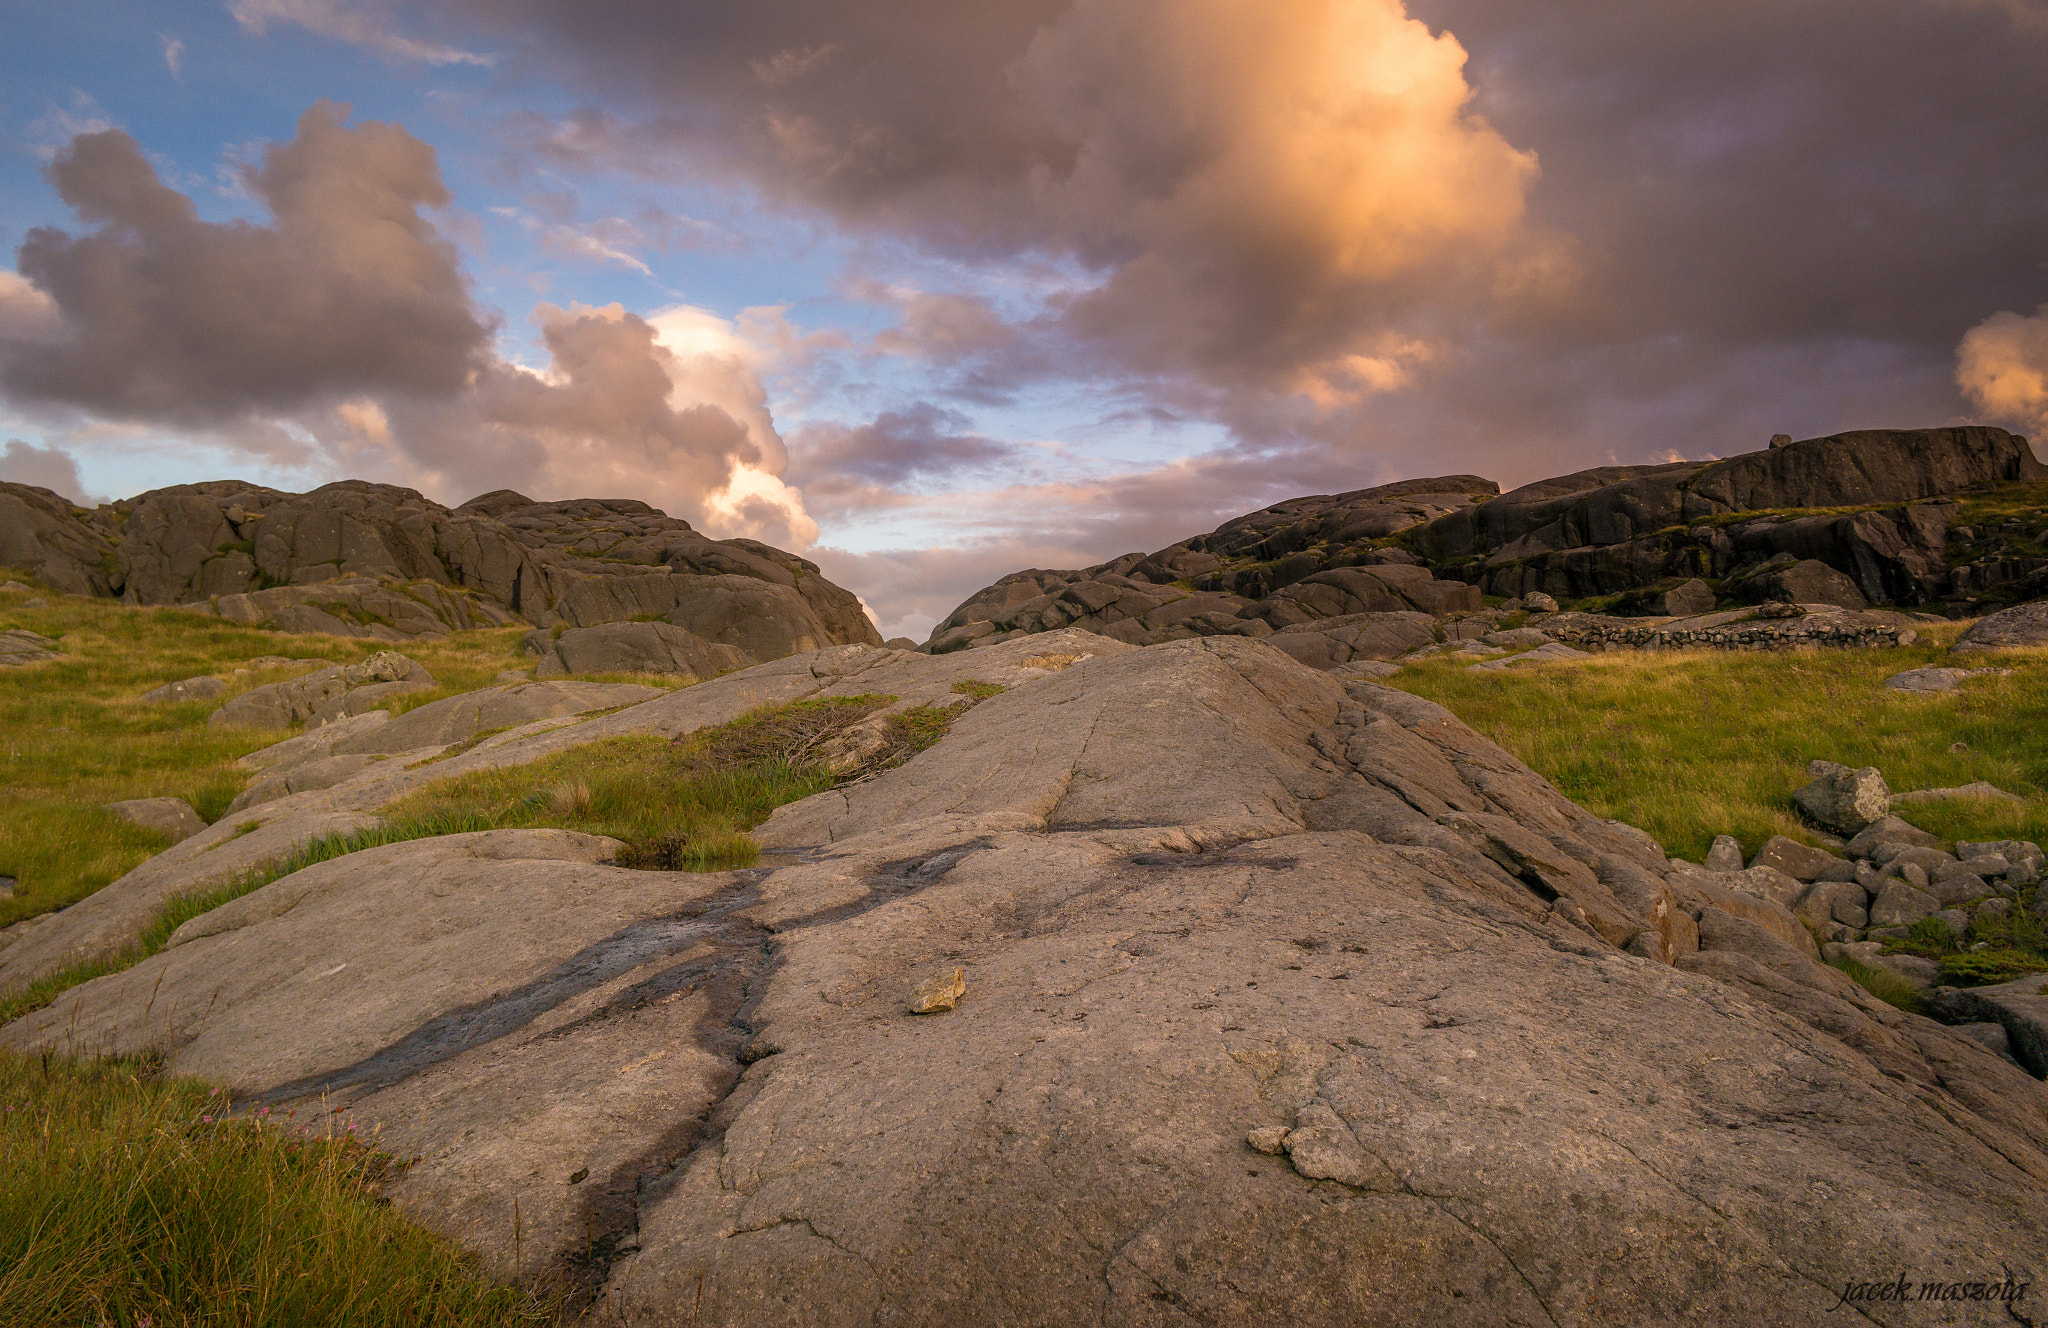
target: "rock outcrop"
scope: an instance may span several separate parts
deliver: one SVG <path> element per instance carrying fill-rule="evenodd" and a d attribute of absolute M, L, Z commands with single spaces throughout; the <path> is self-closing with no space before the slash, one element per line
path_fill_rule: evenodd
<path fill-rule="evenodd" d="M 2048 601 L 2036 601 L 1996 612 L 1977 621 L 1959 639 L 1953 650 L 1964 652 L 2048 645 Z"/>
<path fill-rule="evenodd" d="M 393 641 L 510 623 L 585 626 L 656 614 L 714 643 L 734 645 L 755 662 L 841 643 L 881 644 L 856 597 L 822 578 L 815 564 L 748 539 L 715 541 L 640 501 L 601 500 L 537 503 L 505 490 L 450 510 L 407 488 L 348 480 L 295 495 L 233 480 L 156 490 L 88 512 L 45 490 L 0 482 L 0 565 L 22 567 L 68 593 L 118 595 L 131 604 L 185 605 L 241 623 Z"/>
<path fill-rule="evenodd" d="M 283 729 L 309 723 L 316 726 L 381 708 L 396 697 L 435 689 L 436 683 L 430 672 L 414 660 L 395 652 L 379 651 L 356 665 L 328 665 L 291 680 L 260 686 L 230 700 L 208 717 L 208 726 Z"/>
<path fill-rule="evenodd" d="M 1957 505 L 1945 497 L 1987 484 L 2048 477 L 2025 439 L 1996 428 L 1969 426 L 1945 429 L 1860 431 L 1801 441 L 1719 461 L 1595 469 L 1523 487 L 1470 509 L 1446 514 L 1408 533 L 1407 543 L 1432 563 L 1509 597 L 1539 590 L 1561 597 L 1582 598 L 1623 592 L 1669 579 L 1735 577 L 1734 587 L 1758 599 L 1792 597 L 1856 608 L 1851 592 L 1872 603 L 1917 603 L 1950 590 L 1943 553 Z M 1810 515 L 1783 514 L 1813 508 L 1875 509 Z M 1837 571 L 1849 584 L 1819 575 L 1809 562 Z"/>
<path fill-rule="evenodd" d="M 2048 1263 L 2048 1088 L 1970 1037 L 1883 1004 L 1816 959 L 1772 866 L 1723 875 L 1670 864 L 1648 836 L 1589 814 L 1444 710 L 1400 691 L 1309 670 L 1262 642 L 1221 636 L 1150 647 L 1065 631 L 937 657 L 850 645 L 750 668 L 598 717 L 517 727 L 431 766 L 397 758 L 251 810 L 254 832 L 216 825 L 0 950 L 0 990 L 92 949 L 168 897 L 344 825 L 435 778 L 512 765 L 615 733 L 684 734 L 771 701 L 884 693 L 898 706 L 946 703 L 968 679 L 1008 687 L 960 716 L 944 740 L 898 768 L 779 809 L 756 833 L 793 865 L 697 875 L 619 869 L 615 842 L 556 830 L 489 832 L 385 845 L 304 869 L 183 925 L 162 953 L 0 1030 L 12 1049 L 161 1050 L 171 1066 L 309 1116 L 333 1111 L 416 1161 L 386 1192 L 402 1210 L 467 1242 L 501 1275 L 565 1280 L 630 1324 L 1374 1322 L 1810 1324 L 1860 1281 L 2034 1280 Z M 954 1008 L 913 1014 L 914 995 L 938 976 Z"/>
<path fill-rule="evenodd" d="M 1461 583 L 1438 581 L 1407 552 L 1377 547 L 1388 537 L 1499 492 L 1496 484 L 1470 475 L 1410 481 L 1342 494 L 1299 498 L 1229 521 L 1208 535 L 1193 537 L 1151 554 L 1133 553 L 1081 571 L 1032 570 L 1011 574 L 968 599 L 934 629 L 926 648 L 938 653 L 1071 626 L 1139 645 L 1222 634 L 1263 636 L 1295 626 L 1368 614 L 1433 614 L 1481 608 L 1478 591 Z"/>
<path fill-rule="evenodd" d="M 1491 483 L 1463 475 L 1288 501 L 1148 555 L 1135 553 L 1083 570 L 1013 573 L 969 598 L 936 627 L 925 648 L 946 652 L 1073 625 L 1141 645 L 1200 636 L 1309 632 L 1279 646 L 1306 663 L 1382 658 L 1461 637 L 1446 626 L 1479 610 L 1481 593 L 1508 598 L 1529 612 L 1555 611 L 1557 598 L 1594 602 L 1609 616 L 1711 619 L 1716 608 L 1791 605 L 1845 618 L 1749 631 L 1740 645 L 1875 644 L 1897 616 L 1854 617 L 1876 605 L 1911 605 L 1946 599 L 1961 613 L 1993 586 L 2023 594 L 2029 576 L 2048 576 L 2048 561 L 1995 553 L 2043 534 L 2023 521 L 2008 522 L 2010 539 L 1954 524 L 1968 490 L 2048 476 L 2025 439 L 2002 430 L 1971 426 L 1935 430 L 1864 431 L 1794 442 L 1723 461 L 1593 469 L 1499 493 Z M 1616 627 L 1573 645 L 1728 645 L 1728 634 L 1712 621 L 1700 624 L 1701 639 L 1632 641 L 1633 627 Z M 1436 617 L 1428 641 L 1394 615 Z"/>

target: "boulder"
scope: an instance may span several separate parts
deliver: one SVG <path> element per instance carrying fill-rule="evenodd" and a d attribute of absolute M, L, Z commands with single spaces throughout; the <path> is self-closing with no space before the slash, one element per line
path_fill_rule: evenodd
<path fill-rule="evenodd" d="M 1890 806 L 1909 805 L 1917 803 L 1968 800 L 2019 803 L 2022 799 L 1985 781 L 1978 781 L 1962 786 L 1912 791 L 1890 795 Z"/>
<path fill-rule="evenodd" d="M 1948 907 L 1980 900 L 1994 893 L 1984 879 L 1972 873 L 1962 873 L 1953 875 L 1933 877 L 1926 888 L 1927 892 Z"/>
<path fill-rule="evenodd" d="M 1998 668 L 1966 669 L 1929 666 L 1904 671 L 1887 678 L 1884 685 L 1887 689 L 1922 694 L 1941 694 L 1953 692 L 1961 681 L 1975 676 L 1992 676 L 2009 674 L 2011 670 Z"/>
<path fill-rule="evenodd" d="M 1769 599 L 1803 605 L 1826 604 L 1852 610 L 1868 608 L 1869 602 L 1854 580 L 1823 561 L 1807 558 L 1796 560 L 1757 579 L 1755 583 Z"/>
<path fill-rule="evenodd" d="M 1590 652 L 1582 651 L 1558 642 L 1553 642 L 1529 651 L 1493 660 L 1487 660 L 1467 666 L 1469 670 L 1496 671 L 1532 664 L 1541 664 L 1590 658 Z"/>
<path fill-rule="evenodd" d="M 1693 578 L 1659 596 L 1654 611 L 1663 616 L 1686 617 L 1709 613 L 1715 608 L 1716 595 L 1703 579 Z"/>
<path fill-rule="evenodd" d="M 173 844 L 178 843 L 204 831 L 208 825 L 185 800 L 171 796 L 120 801 L 104 805 L 105 809 L 121 820 L 166 836 Z"/>
<path fill-rule="evenodd" d="M 191 700 L 211 700 L 225 694 L 228 686 L 220 679 L 210 676 L 202 676 L 172 682 L 143 693 L 139 699 L 146 704 L 168 704 Z"/>
<path fill-rule="evenodd" d="M 1941 988 L 1930 995 L 1930 1003 L 1942 1016 L 1959 1022 L 1980 1021 L 1995 1022 L 2005 1029 L 2013 1058 L 2036 1078 L 2048 1077 L 2048 975 L 2036 974 L 2007 983 L 1969 988 Z"/>
<path fill-rule="evenodd" d="M 289 728 L 301 723 L 322 724 L 380 707 L 395 697 L 432 689 L 437 685 L 431 674 L 414 660 L 394 652 L 380 651 L 356 665 L 331 665 L 289 681 L 260 686 L 229 701 L 207 718 L 209 727 Z"/>
<path fill-rule="evenodd" d="M 1822 850 L 1802 844 L 1782 836 L 1771 836 L 1748 862 L 1751 868 L 1766 866 L 1802 882 L 1817 881 L 1825 871 L 1843 864 L 1844 860 Z"/>
<path fill-rule="evenodd" d="M 248 771 L 279 770 L 322 759 L 333 754 L 335 746 L 390 721 L 393 717 L 388 710 L 371 710 L 364 713 L 345 717 L 241 757 L 235 763 L 236 768 Z"/>
<path fill-rule="evenodd" d="M 1941 901 L 1936 897 L 1901 880 L 1891 880 L 1883 886 L 1869 906 L 1869 921 L 1872 926 L 1907 926 L 1940 910 Z"/>
<path fill-rule="evenodd" d="M 1703 864 L 1710 871 L 1721 873 L 1733 873 L 1743 870 L 1744 864 L 1741 846 L 1738 840 L 1728 835 L 1718 835 L 1714 840 Z"/>
<path fill-rule="evenodd" d="M 296 793 L 329 788 L 341 783 L 364 770 L 380 758 L 365 753 L 314 758 L 286 765 L 267 773 L 247 786 L 231 803 L 228 810 L 229 815 Z"/>
<path fill-rule="evenodd" d="M 1979 620 L 1963 633 L 1953 648 L 1955 652 L 1965 652 L 2048 645 L 2048 600 L 2038 600 L 1993 613 Z"/>
<path fill-rule="evenodd" d="M 1898 817 L 1886 814 L 1858 831 L 1845 847 L 1849 856 L 1859 858 L 1875 858 L 1884 847 L 1900 848 L 1918 846 L 1930 846 L 1935 842 L 1933 836 Z"/>
<path fill-rule="evenodd" d="M 2039 871 L 2048 860 L 2040 846 L 2031 842 L 2006 840 L 2002 841 L 1960 841 L 1956 844 L 1957 856 L 1964 861 L 1987 855 L 1996 855 L 2015 865 L 2025 864 Z"/>
<path fill-rule="evenodd" d="M 712 677 L 759 662 L 736 646 L 715 643 L 666 622 L 627 622 L 567 630 L 551 642 L 551 653 L 543 655 L 539 671 L 541 677 L 610 672 L 634 672 L 684 675 L 694 680 Z"/>
<path fill-rule="evenodd" d="M 1869 897 L 1863 887 L 1853 882 L 1819 882 L 1810 888 L 1793 907 L 1792 912 L 1802 921 L 1824 932 L 1835 926 L 1843 926 L 1859 931 L 1869 925 L 1868 906 Z"/>
<path fill-rule="evenodd" d="M 1808 817 L 1823 828 L 1844 835 L 1853 836 L 1887 816 L 1889 791 L 1880 772 L 1872 767 L 1853 769 L 1833 762 L 1814 760 L 1807 768 L 1812 781 L 1794 792 L 1793 799 Z"/>

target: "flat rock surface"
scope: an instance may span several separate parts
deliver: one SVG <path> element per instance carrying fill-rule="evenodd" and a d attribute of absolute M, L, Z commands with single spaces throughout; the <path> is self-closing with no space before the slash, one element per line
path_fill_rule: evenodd
<path fill-rule="evenodd" d="M 1892 690 L 1921 693 L 1952 693 L 1961 682 L 1972 677 L 2010 674 L 2011 670 L 1994 668 L 1968 669 L 1941 667 L 1923 667 L 1894 674 L 1885 680 L 1885 687 Z"/>
<path fill-rule="evenodd" d="M 2015 606 L 1984 617 L 1970 627 L 1959 639 L 1953 649 L 1957 652 L 2048 645 L 2048 599 Z"/>
<path fill-rule="evenodd" d="M 204 831 L 208 825 L 187 801 L 179 798 L 160 797 L 120 801 L 106 805 L 106 809 L 121 820 L 168 836 L 174 844 Z"/>
<path fill-rule="evenodd" d="M 1253 640 L 1208 637 L 1139 650 L 1071 630 L 938 657 L 851 646 L 762 665 L 591 720 L 538 720 L 430 767 L 394 761 L 255 809 L 266 825 L 236 839 L 212 829 L 0 950 L 0 983 L 31 972 L 23 947 L 72 948 L 119 908 L 332 823 L 423 782 L 624 731 L 681 735 L 768 701 L 885 691 L 903 704 L 942 703 L 968 677 L 1006 685 L 905 766 L 780 810 L 760 832 L 796 865 L 698 876 L 611 867 L 609 841 L 557 831 L 498 831 L 370 849 L 296 873 L 184 925 L 163 953 L 0 1030 L 9 1048 L 162 1049 L 172 1065 L 310 1115 L 328 1109 L 418 1162 L 388 1193 L 404 1211 L 476 1247 L 499 1275 L 564 1275 L 631 1324 L 1816 1323 L 1852 1280 L 1990 1278 L 2048 1272 L 2048 1089 L 1971 1039 L 1881 1004 L 1771 929 L 1783 905 L 1670 868 L 1648 836 L 1590 815 L 1436 705 L 1364 680 L 1340 682 Z M 966 988 L 951 1011 L 911 1014 L 914 985 L 957 969 Z M 1947 1304 L 1908 1306 L 1886 1323 L 1979 1322 Z"/>

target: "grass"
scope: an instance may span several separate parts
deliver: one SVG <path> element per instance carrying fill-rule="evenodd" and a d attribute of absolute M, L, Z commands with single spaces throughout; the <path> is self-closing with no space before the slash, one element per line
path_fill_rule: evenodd
<path fill-rule="evenodd" d="M 1927 1013 L 1919 989 L 1905 978 L 1885 968 L 1869 966 L 1845 957 L 1831 962 L 1831 966 L 1835 967 L 1881 1000 L 1910 1013 Z"/>
<path fill-rule="evenodd" d="M 0 672 L 0 873 L 18 880 L 13 899 L 0 900 L 0 927 L 78 901 L 126 873 L 168 844 L 163 836 L 125 824 L 103 810 L 105 802 L 156 796 L 184 797 L 208 820 L 217 819 L 250 777 L 232 765 L 236 758 L 288 736 L 274 731 L 208 729 L 203 721 L 224 699 L 146 706 L 138 696 L 166 682 L 212 673 L 229 684 L 229 695 L 297 675 L 290 669 L 232 672 L 253 656 L 281 655 L 352 664 L 387 646 L 383 643 L 243 627 L 178 608 L 132 608 L 113 601 L 60 595 L 37 585 L 48 606 L 23 609 L 21 595 L 0 595 L 0 629 L 24 628 L 61 641 L 64 658 Z M 406 708 L 489 684 L 499 671 L 532 665 L 520 650 L 521 629 L 508 627 L 397 646 L 435 674 L 439 688 L 402 699 Z M 0 578 L 35 583 L 28 575 L 0 567 Z"/>
<path fill-rule="evenodd" d="M 164 1078 L 148 1061 L 77 1062 L 0 1054 L 0 1303 L 10 1324 L 65 1326 L 235 1325 L 239 1328 L 309 1328 L 314 1325 L 464 1328 L 547 1322 L 550 1308 L 522 1290 L 490 1284 L 457 1247 L 397 1217 L 379 1191 L 402 1165 L 349 1134 L 307 1131 L 285 1116 L 230 1117 L 230 1103 L 198 1081 Z"/>
<path fill-rule="evenodd" d="M 900 762 L 938 741 L 963 706 L 913 707 L 889 716 L 873 746 L 860 750 L 852 766 L 838 763 L 838 746 L 855 726 L 894 700 L 886 696 L 857 696 L 761 707 L 730 722 L 671 741 L 651 735 L 624 735 L 583 745 L 519 766 L 472 772 L 428 786 L 381 811 L 394 827 L 461 820 L 486 828 L 557 827 L 618 838 L 626 844 L 620 864 L 657 870 L 725 870 L 758 862 L 760 847 L 747 833 L 778 807 Z"/>
<path fill-rule="evenodd" d="M 1439 703 L 1514 753 L 1581 806 L 1647 830 L 1672 855 L 1700 862 L 1717 834 L 1732 834 L 1750 854 L 1772 835 L 1819 843 L 1790 800 L 1815 757 L 1880 769 L 1893 791 L 1958 786 L 1983 779 L 2021 797 L 2020 803 L 1958 800 L 1901 806 L 1903 817 L 1944 840 L 2048 840 L 2048 730 L 2024 718 L 2048 712 L 2048 651 L 2013 651 L 1956 660 L 1945 649 L 1963 629 L 1960 625 L 1930 627 L 1912 648 L 1786 652 L 1611 652 L 1581 661 L 1510 671 L 1471 672 L 1462 661 L 1426 660 L 1387 681 Z M 1936 918 L 1924 920 L 1886 950 L 1920 955 L 1941 964 L 1941 981 L 1957 987 L 2007 981 L 2048 967 L 2048 929 L 2029 911 L 2039 887 L 2028 888 L 2005 918 L 1977 917 L 1961 938 Z M 1884 679 L 1907 668 L 1959 662 L 1969 667 L 2009 665 L 2012 676 L 1967 680 L 1955 694 L 1925 696 L 1887 691 Z M 1846 961 L 1836 965 L 1882 999 L 1906 1009 L 1923 1008 L 1911 985 L 1888 971 Z"/>
<path fill-rule="evenodd" d="M 1700 862 L 1717 833 L 1733 834 L 1751 852 L 1772 834 L 1816 842 L 1789 799 L 1814 757 L 1879 768 L 1895 791 L 1955 786 L 1983 779 L 2022 797 L 2020 804 L 1956 801 L 1904 806 L 1905 817 L 1943 840 L 2048 839 L 2048 729 L 2023 718 L 2048 712 L 2048 650 L 1972 655 L 1962 662 L 1971 667 L 2002 663 L 2018 668 L 2012 677 L 1969 679 L 1955 694 L 1926 696 L 1887 691 L 1884 679 L 1906 668 L 1959 662 L 1944 650 L 1962 628 L 1943 624 L 1924 631 L 1918 644 L 1900 649 L 1796 652 L 1609 652 L 1588 660 L 1509 671 L 1470 672 L 1457 660 L 1425 660 L 1387 681 L 1439 703 L 1513 752 L 1590 810 L 1646 829 L 1674 855 Z"/>

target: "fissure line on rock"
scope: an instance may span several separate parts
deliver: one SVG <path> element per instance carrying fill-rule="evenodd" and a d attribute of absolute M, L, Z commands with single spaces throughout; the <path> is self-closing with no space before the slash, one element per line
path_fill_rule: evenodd
<path fill-rule="evenodd" d="M 935 884 L 968 856 L 992 845 L 987 837 L 881 866 L 878 881 L 859 899 L 769 928 L 738 914 L 758 903 L 759 872 L 741 896 L 715 912 L 718 951 L 668 967 L 619 993 L 585 1020 L 632 1012 L 692 983 L 701 983 L 708 997 L 695 1034 L 698 1048 L 726 1062 L 704 1106 L 662 1133 L 652 1146 L 621 1163 L 588 1193 L 583 1224 L 591 1235 L 583 1251 L 564 1251 L 556 1261 L 568 1287 L 570 1308 L 578 1314 L 598 1301 L 613 1265 L 635 1249 L 641 1206 L 672 1187 L 706 1151 L 721 1147 L 726 1132 L 752 1095 L 741 1091 L 762 1079 L 752 1068 L 781 1050 L 761 1046 L 756 1013 L 784 959 L 782 936 L 826 922 L 846 920 Z M 800 1220 L 818 1237 L 870 1267 L 867 1260 Z"/>

